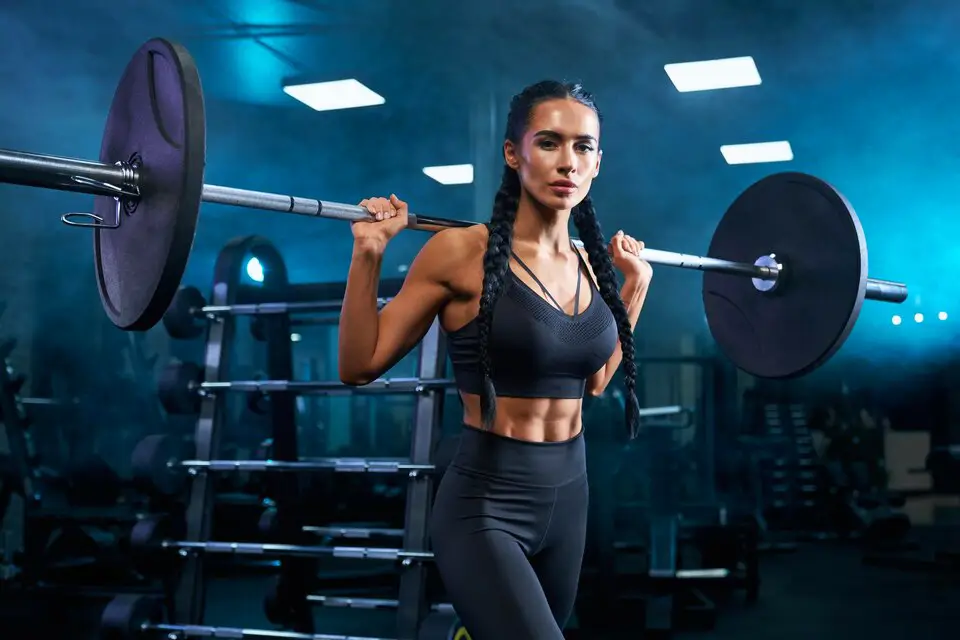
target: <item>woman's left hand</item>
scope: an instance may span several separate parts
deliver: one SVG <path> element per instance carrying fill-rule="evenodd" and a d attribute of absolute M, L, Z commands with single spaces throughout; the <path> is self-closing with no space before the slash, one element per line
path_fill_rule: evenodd
<path fill-rule="evenodd" d="M 650 264 L 639 257 L 641 251 L 644 247 L 644 243 L 626 234 L 621 230 L 616 233 L 609 242 L 608 249 L 615 267 L 619 269 L 627 280 L 634 279 L 644 286 L 649 284 L 652 274 L 652 268 Z"/>

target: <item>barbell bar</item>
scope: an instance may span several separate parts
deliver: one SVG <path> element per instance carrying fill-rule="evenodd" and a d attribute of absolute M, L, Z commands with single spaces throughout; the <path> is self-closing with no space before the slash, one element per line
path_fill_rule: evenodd
<path fill-rule="evenodd" d="M 44 397 L 18 396 L 16 401 L 23 405 L 36 406 L 57 406 L 76 405 L 80 404 L 80 400 L 77 398 L 56 398 Z"/>
<path fill-rule="evenodd" d="M 327 556 L 365 560 L 394 561 L 409 562 L 434 560 L 434 553 L 427 551 L 419 551 L 396 548 L 260 543 L 216 541 L 192 541 L 175 539 L 174 534 L 180 531 L 173 517 L 166 515 L 150 515 L 136 522 L 130 532 L 130 546 L 139 555 L 161 551 L 177 551 L 184 553 L 301 557 L 322 557 Z"/>
<path fill-rule="evenodd" d="M 142 174 L 128 166 L 103 164 L 98 162 L 0 149 L 0 182 L 51 189 L 67 190 L 97 196 L 116 197 L 118 192 L 112 185 L 128 184 L 124 197 L 138 200 L 141 192 Z M 360 206 L 303 197 L 204 184 L 201 197 L 203 202 L 246 208 L 353 222 L 373 220 L 368 211 Z M 655 249 L 644 248 L 640 253 L 640 258 L 652 264 L 744 276 L 765 283 L 756 285 L 759 290 L 765 290 L 776 284 L 785 266 L 769 255 L 761 255 L 754 264 Z M 197 314 L 224 315 L 249 315 L 337 309 L 328 302 L 310 303 L 267 303 L 255 305 L 205 306 L 195 310 Z M 906 284 L 869 278 L 867 282 L 866 299 L 897 303 L 903 302 L 908 296 Z M 407 229 L 434 232 L 449 228 L 476 226 L 476 222 L 410 213 Z M 93 215 L 72 213 L 62 215 L 63 222 L 69 225 L 111 229 L 120 227 L 121 222 L 106 224 L 97 216 L 92 223 L 74 221 L 79 216 Z M 576 245 L 583 249 L 582 241 L 574 239 Z"/>
<path fill-rule="evenodd" d="M 288 392 L 313 395 L 326 395 L 340 393 L 356 394 L 358 390 L 339 381 L 306 381 L 277 379 L 279 380 L 242 380 L 211 382 L 207 381 L 195 383 L 194 390 L 201 392 L 229 391 L 255 393 Z M 371 392 L 417 393 L 454 387 L 455 383 L 453 379 L 440 378 L 434 379 L 424 379 L 412 377 L 378 378 L 363 387 Z"/>
<path fill-rule="evenodd" d="M 257 339 L 262 339 L 263 326 L 256 324 L 260 317 L 273 315 L 336 312 L 341 309 L 342 303 L 338 300 L 321 300 L 306 302 L 276 302 L 218 305 L 209 305 L 201 291 L 194 286 L 180 286 L 173 298 L 170 305 L 163 315 L 162 322 L 168 333 L 173 339 L 191 339 L 202 335 L 207 327 L 206 321 L 226 316 L 254 316 L 251 329 Z M 377 309 L 382 308 L 392 297 L 377 298 Z M 304 318 L 298 318 L 299 324 L 307 324 Z"/>
<path fill-rule="evenodd" d="M 192 625 L 159 623 L 155 624 L 145 623 L 138 628 L 139 633 L 152 632 L 170 638 L 174 637 L 201 638 L 229 638 L 233 640 L 396 640 L 391 638 L 352 635 L 311 633 L 282 630 L 224 627 L 201 625 Z M 130 640 L 137 636 L 131 636 Z"/>
<path fill-rule="evenodd" d="M 331 470 L 338 472 L 398 473 L 413 471 L 433 471 L 436 467 L 431 464 L 415 464 L 400 460 L 374 460 L 362 458 L 320 458 L 294 461 L 268 460 L 184 460 L 167 464 L 171 467 L 177 467 L 189 470 L 220 472 L 305 472 Z"/>
<path fill-rule="evenodd" d="M 114 324 L 124 330 L 147 330 L 159 322 L 179 287 L 192 249 L 201 202 L 347 221 L 371 219 L 362 207 L 295 196 L 203 184 L 206 159 L 206 114 L 199 72 L 192 56 L 182 45 L 159 38 L 143 43 L 126 66 L 111 103 L 97 161 L 0 149 L 0 182 L 94 195 L 93 213 L 66 213 L 61 219 L 68 225 L 93 228 L 96 273 L 103 308 Z M 741 370 L 760 377 L 785 378 L 806 374 L 825 363 L 848 338 L 865 299 L 901 304 L 908 296 L 906 284 L 869 278 L 866 242 L 858 216 L 842 194 L 824 180 L 795 171 L 770 175 L 749 186 L 727 209 L 712 237 L 707 257 L 645 248 L 640 257 L 654 264 L 703 271 L 704 315 L 719 349 Z M 412 213 L 408 227 L 431 232 L 478 223 Z"/>
<path fill-rule="evenodd" d="M 388 474 L 406 474 L 412 477 L 438 471 L 436 464 L 418 464 L 402 458 L 378 459 L 355 457 L 323 457 L 294 460 L 245 460 L 215 459 L 211 460 L 185 459 L 178 440 L 166 434 L 152 434 L 143 438 L 135 447 L 131 456 L 132 476 L 136 482 L 164 495 L 176 495 L 182 491 L 188 475 L 203 472 L 307 473 L 316 472 Z"/>
<path fill-rule="evenodd" d="M 401 537 L 405 534 L 403 529 L 371 528 L 305 526 L 301 529 L 305 532 L 320 536 L 335 538 L 362 538 L 385 537 Z"/>
<path fill-rule="evenodd" d="M 406 550 L 395 548 L 362 547 L 344 546 L 336 547 L 265 543 L 166 540 L 159 543 L 160 549 L 213 554 L 286 556 L 291 557 L 316 557 L 329 556 L 339 558 L 387 561 L 429 561 L 434 557 L 432 552 Z"/>
<path fill-rule="evenodd" d="M 114 597 L 104 609 L 101 615 L 101 640 L 145 640 L 152 637 L 181 638 L 229 638 L 235 640 L 257 639 L 262 640 L 394 640 L 389 638 L 368 636 L 309 633 L 281 630 L 227 627 L 200 625 L 172 624 L 163 622 L 163 607 L 159 598 L 139 594 L 122 594 Z"/>

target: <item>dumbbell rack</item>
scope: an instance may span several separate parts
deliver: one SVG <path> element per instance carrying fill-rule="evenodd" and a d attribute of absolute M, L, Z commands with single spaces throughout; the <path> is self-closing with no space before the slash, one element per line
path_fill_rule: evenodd
<path fill-rule="evenodd" d="M 390 603 L 397 608 L 397 637 L 412 640 L 419 637 L 431 608 L 426 603 L 428 544 L 428 523 L 433 494 L 432 474 L 415 468 L 409 470 L 402 552 L 396 559 L 403 565 L 397 600 Z M 206 574 L 203 556 L 231 543 L 210 543 L 214 500 L 213 475 L 195 467 L 188 470 L 189 484 L 185 513 L 186 523 L 179 550 L 184 562 L 173 595 L 172 622 L 182 625 L 202 625 L 205 611 Z M 251 252 L 265 265 L 265 282 L 257 290 L 273 302 L 309 286 L 316 297 L 319 289 L 341 301 L 345 284 L 322 286 L 288 284 L 279 252 L 261 238 L 249 238 L 229 244 L 219 255 L 210 305 L 224 307 L 250 302 L 245 299 L 254 289 L 240 285 L 240 273 Z M 315 553 L 316 547 L 295 544 L 271 546 L 282 555 L 277 583 L 283 585 L 284 625 L 301 634 L 313 634 L 313 605 L 343 606 L 344 601 L 362 607 L 371 606 L 360 599 L 312 596 L 307 593 L 315 573 L 311 563 L 293 553 L 283 553 L 280 547 Z M 314 527 L 307 527 L 299 510 L 297 473 L 279 473 L 270 477 L 274 506 L 271 533 L 280 539 L 297 543 Z M 439 434 L 444 390 L 440 389 L 419 392 L 408 466 L 430 469 L 434 438 Z M 257 330 L 267 349 L 267 375 L 273 380 L 290 380 L 293 376 L 290 314 L 273 312 L 258 317 Z M 269 390 L 267 407 L 273 424 L 273 448 L 271 461 L 280 464 L 298 462 L 295 392 Z M 235 315 L 228 313 L 209 317 L 204 359 L 204 382 L 224 382 L 237 327 Z M 201 393 L 195 438 L 195 462 L 216 460 L 226 413 L 225 393 Z M 418 377 L 431 380 L 443 372 L 447 358 L 440 339 L 440 327 L 436 321 L 419 344 Z M 332 554 L 376 558 L 381 550 L 345 547 Z M 334 465 L 330 466 L 333 471 L 358 471 Z M 265 549 L 271 545 L 239 545 Z"/>
<path fill-rule="evenodd" d="M 820 491 L 816 469 L 817 464 L 812 435 L 807 424 L 806 408 L 803 404 L 765 403 L 757 435 L 770 438 L 772 443 L 761 467 L 762 485 L 767 493 L 764 497 L 766 519 L 773 528 L 796 528 L 798 523 L 815 521 L 815 513 L 819 506 L 818 496 Z"/>
<path fill-rule="evenodd" d="M 426 601 L 427 570 L 424 563 L 408 557 L 401 560 L 404 569 L 400 577 L 399 592 L 396 600 L 310 595 L 305 596 L 306 605 L 368 609 L 395 608 L 397 612 L 397 629 L 399 638 L 417 638 L 429 610 L 450 612 L 447 605 L 428 607 Z M 428 524 L 433 495 L 433 480 L 429 472 L 412 469 L 407 472 L 409 479 L 405 504 L 404 529 L 398 531 L 306 526 L 303 530 L 330 538 L 375 539 L 388 537 L 401 538 L 403 554 L 428 554 Z M 420 393 L 417 397 L 409 458 L 403 464 L 431 467 L 431 453 L 440 430 L 444 393 L 442 389 Z M 417 376 L 421 380 L 438 379 L 444 371 L 446 360 L 438 322 L 434 322 L 419 344 Z M 340 303 L 346 286 L 342 284 L 311 286 L 306 297 L 321 303 L 331 302 Z M 289 330 L 271 336 L 264 321 L 271 316 L 257 316 L 256 332 L 259 338 L 270 344 L 276 341 L 283 345 L 290 345 Z M 394 295 L 403 283 L 398 280 L 381 281 L 381 295 Z M 298 287 L 296 299 L 301 300 L 308 289 Z M 352 547 L 344 547 L 341 555 L 350 555 Z M 358 557 L 365 554 L 358 549 L 354 552 Z"/>

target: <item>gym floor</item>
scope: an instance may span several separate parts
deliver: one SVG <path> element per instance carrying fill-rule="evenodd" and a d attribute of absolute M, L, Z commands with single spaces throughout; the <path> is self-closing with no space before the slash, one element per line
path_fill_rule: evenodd
<path fill-rule="evenodd" d="M 854 637 L 875 640 L 956 640 L 960 626 L 960 574 L 903 571 L 895 568 L 863 566 L 861 552 L 852 545 L 829 542 L 804 544 L 795 553 L 764 555 L 762 568 L 763 584 L 759 603 L 747 607 L 736 597 L 722 608 L 714 630 L 678 633 L 677 638 L 708 638 L 720 640 L 849 640 Z M 81 612 L 75 603 L 59 602 L 43 611 L 27 608 L 21 600 L 0 597 L 0 619 L 4 620 L 3 640 L 32 640 L 44 636 L 84 640 L 97 638 L 93 606 Z M 207 624 L 237 627 L 272 628 L 263 617 L 261 602 L 268 580 L 265 576 L 240 578 L 233 576 L 212 580 L 208 597 Z M 389 636 L 393 620 L 392 612 L 363 612 L 322 609 L 318 610 L 317 631 L 328 633 Z M 596 640 L 640 638 L 642 633 L 626 630 L 615 635 L 580 634 L 575 637 Z"/>
<path fill-rule="evenodd" d="M 909 572 L 893 568 L 863 566 L 861 553 L 857 548 L 836 543 L 819 543 L 802 547 L 792 554 L 764 556 L 762 568 L 763 583 L 759 602 L 749 607 L 732 603 L 720 613 L 716 628 L 712 632 L 679 634 L 682 638 L 706 637 L 718 639 L 826 640 L 859 638 L 881 640 L 957 638 L 960 627 L 960 575 L 935 574 L 931 572 Z"/>

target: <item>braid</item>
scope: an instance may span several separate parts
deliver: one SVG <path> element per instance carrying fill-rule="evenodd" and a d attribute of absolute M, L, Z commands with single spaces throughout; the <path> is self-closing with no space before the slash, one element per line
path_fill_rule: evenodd
<path fill-rule="evenodd" d="M 520 184 L 519 177 L 513 169 L 505 165 L 501 185 L 496 195 L 491 219 L 489 225 L 489 234 L 486 251 L 483 258 L 484 274 L 478 319 L 480 368 L 483 379 L 481 395 L 481 418 L 484 429 L 492 429 L 496 415 L 496 394 L 492 379 L 492 365 L 488 348 L 493 319 L 493 310 L 503 290 L 504 280 L 508 270 L 514 227 L 520 196 Z"/>
<path fill-rule="evenodd" d="M 620 296 L 612 261 L 607 251 L 605 241 L 591 200 L 588 195 L 572 212 L 572 218 L 587 252 L 591 266 L 596 276 L 600 294 L 612 312 L 617 323 L 621 348 L 626 392 L 625 405 L 626 420 L 630 437 L 636 437 L 639 427 L 639 404 L 636 393 L 636 380 L 637 374 L 634 339 L 626 308 Z"/>

